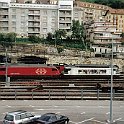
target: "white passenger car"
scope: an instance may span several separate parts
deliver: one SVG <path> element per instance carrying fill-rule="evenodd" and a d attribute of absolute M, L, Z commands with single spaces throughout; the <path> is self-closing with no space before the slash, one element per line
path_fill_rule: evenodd
<path fill-rule="evenodd" d="M 107 65 L 74 65 L 70 66 L 66 66 L 64 71 L 64 75 L 80 75 L 78 76 L 83 75 L 111 75 L 111 67 Z M 118 67 L 117 66 L 113 66 L 113 75 L 116 75 L 118 71 Z"/>
<path fill-rule="evenodd" d="M 17 110 L 17 111 L 8 112 L 5 116 L 3 122 L 3 124 L 25 124 L 33 121 L 39 117 L 32 114 L 29 112 L 21 110 Z"/>

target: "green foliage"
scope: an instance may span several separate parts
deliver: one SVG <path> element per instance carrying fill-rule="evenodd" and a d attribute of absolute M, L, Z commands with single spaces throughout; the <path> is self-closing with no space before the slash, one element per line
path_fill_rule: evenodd
<path fill-rule="evenodd" d="M 29 43 L 28 38 L 16 38 L 16 43 L 20 43 L 18 42 L 22 43 L 21 42 L 23 43 L 27 43 L 28 41 Z"/>
<path fill-rule="evenodd" d="M 78 41 L 82 42 L 82 43 L 86 50 L 86 46 L 85 42 L 86 36 L 85 32 L 86 32 L 84 28 L 83 22 L 80 24 L 79 20 L 74 20 L 73 19 L 71 28 L 72 32 L 72 37 L 71 35 L 72 39 L 76 39 L 76 43 Z"/>
<path fill-rule="evenodd" d="M 60 53 L 64 50 L 63 46 L 57 46 L 58 53 Z"/>
<path fill-rule="evenodd" d="M 119 35 L 123 38 L 124 38 L 124 32 L 121 33 L 123 34 Z"/>
<path fill-rule="evenodd" d="M 51 41 L 53 37 L 53 34 L 49 32 L 50 33 L 47 33 L 46 41 L 47 39 L 47 41 Z"/>
<path fill-rule="evenodd" d="M 35 35 L 30 35 L 28 40 L 32 43 L 41 43 L 42 41 L 43 40 L 39 37 Z"/>
<path fill-rule="evenodd" d="M 54 40 L 55 45 L 54 43 L 55 47 L 57 44 L 61 44 L 61 43 L 63 39 L 64 38 L 65 38 L 67 33 L 66 32 L 65 30 L 55 30 L 54 34 L 53 34 L 55 42 Z"/>
<path fill-rule="evenodd" d="M 79 1 L 88 2 L 95 3 L 109 6 L 116 9 L 124 9 L 124 0 L 81 0 Z"/>
<path fill-rule="evenodd" d="M 7 47 L 11 46 L 12 47 L 14 42 L 16 41 L 16 33 L 10 32 L 12 33 L 6 33 L 8 34 L 4 33 L 0 33 L 0 43 L 3 47 Z"/>
<path fill-rule="evenodd" d="M 62 30 L 55 30 L 54 34 L 54 38 L 57 40 L 60 39 L 65 38 L 67 33 L 65 32 L 67 31 L 60 29 Z"/>

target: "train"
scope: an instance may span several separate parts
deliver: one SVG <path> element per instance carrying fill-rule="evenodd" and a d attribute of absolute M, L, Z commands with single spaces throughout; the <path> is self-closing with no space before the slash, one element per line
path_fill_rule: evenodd
<path fill-rule="evenodd" d="M 6 76 L 11 79 L 43 79 L 47 78 L 45 79 L 51 78 L 49 79 L 53 78 L 57 78 L 62 74 L 60 73 L 64 70 L 64 66 L 57 65 L 53 65 L 39 64 L 9 64 L 7 65 L 4 64 L 0 65 L 0 79 L 5 79 Z"/>
<path fill-rule="evenodd" d="M 96 77 L 100 78 L 101 75 L 102 79 L 104 77 L 110 77 L 111 73 L 111 66 L 109 65 L 92 65 L 94 64 L 87 65 L 76 65 L 58 64 L 9 64 L 7 65 L 3 64 L 1 65 L 0 66 L 0 79 L 5 79 L 5 77 L 8 77 L 12 79 L 28 79 L 26 78 L 32 79 L 30 78 L 37 79 L 46 79 L 51 78 L 49 79 L 56 78 L 60 79 L 69 78 L 92 78 Z M 114 76 L 118 76 L 119 74 L 119 69 L 117 65 L 114 65 L 113 68 L 113 74 Z"/>
<path fill-rule="evenodd" d="M 78 78 L 98 78 L 102 77 L 103 79 L 103 77 L 107 78 L 108 76 L 108 78 L 111 76 L 112 73 L 115 78 L 115 76 L 119 76 L 120 75 L 119 68 L 117 65 L 113 65 L 111 69 L 111 65 L 105 65 L 91 64 L 87 64 L 79 65 L 81 64 L 77 64 L 75 65 L 69 65 L 65 66 L 64 71 L 64 76 L 66 77 L 70 77 L 75 78 L 73 77 Z M 113 69 L 113 73 L 110 72 L 112 72 L 112 71 Z"/>

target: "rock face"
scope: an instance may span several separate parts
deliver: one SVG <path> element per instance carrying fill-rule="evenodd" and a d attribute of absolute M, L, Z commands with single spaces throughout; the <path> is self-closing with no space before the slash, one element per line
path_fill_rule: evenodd
<path fill-rule="evenodd" d="M 81 57 L 77 56 L 79 57 L 67 56 L 52 55 L 51 55 L 46 55 L 44 56 L 50 59 L 46 62 L 49 64 L 52 63 L 59 63 L 74 64 L 106 64 L 110 65 L 111 63 L 111 59 L 105 58 L 98 58 L 94 57 L 88 58 L 83 57 L 79 56 Z M 124 65 L 124 60 L 122 59 L 113 59 L 113 65 L 118 65 L 121 70 L 122 70 L 122 68 Z"/>
<path fill-rule="evenodd" d="M 95 57 L 94 53 L 93 53 L 82 51 L 77 50 L 73 49 L 69 50 L 70 49 L 65 49 L 60 53 L 58 53 L 57 48 L 53 46 L 49 46 L 41 44 L 28 44 L 24 45 L 25 44 L 21 45 L 17 45 L 12 48 L 14 49 L 8 49 L 8 56 L 12 58 L 12 62 L 16 62 L 17 58 L 27 55 L 32 55 L 42 57 L 48 58 L 47 63 L 50 64 L 60 63 L 73 64 L 111 64 L 111 58 L 98 57 L 100 58 Z M 113 59 L 113 64 L 119 66 L 120 70 L 122 70 L 122 66 L 124 69 L 124 54 L 123 56 L 117 59 Z M 1 53 L 3 55 L 5 55 L 5 51 L 1 49 L 2 50 Z"/>

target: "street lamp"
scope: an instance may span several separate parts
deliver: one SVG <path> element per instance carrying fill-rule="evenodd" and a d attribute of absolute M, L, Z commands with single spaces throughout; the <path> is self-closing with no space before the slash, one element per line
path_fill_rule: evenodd
<path fill-rule="evenodd" d="M 112 41 L 111 46 L 112 44 L 111 50 L 112 54 L 111 52 L 111 86 L 110 84 L 111 88 L 110 91 L 111 89 L 110 96 L 110 120 L 109 118 L 110 124 L 113 122 L 113 113 L 112 109 L 113 97 L 113 39 L 112 37 Z"/>

